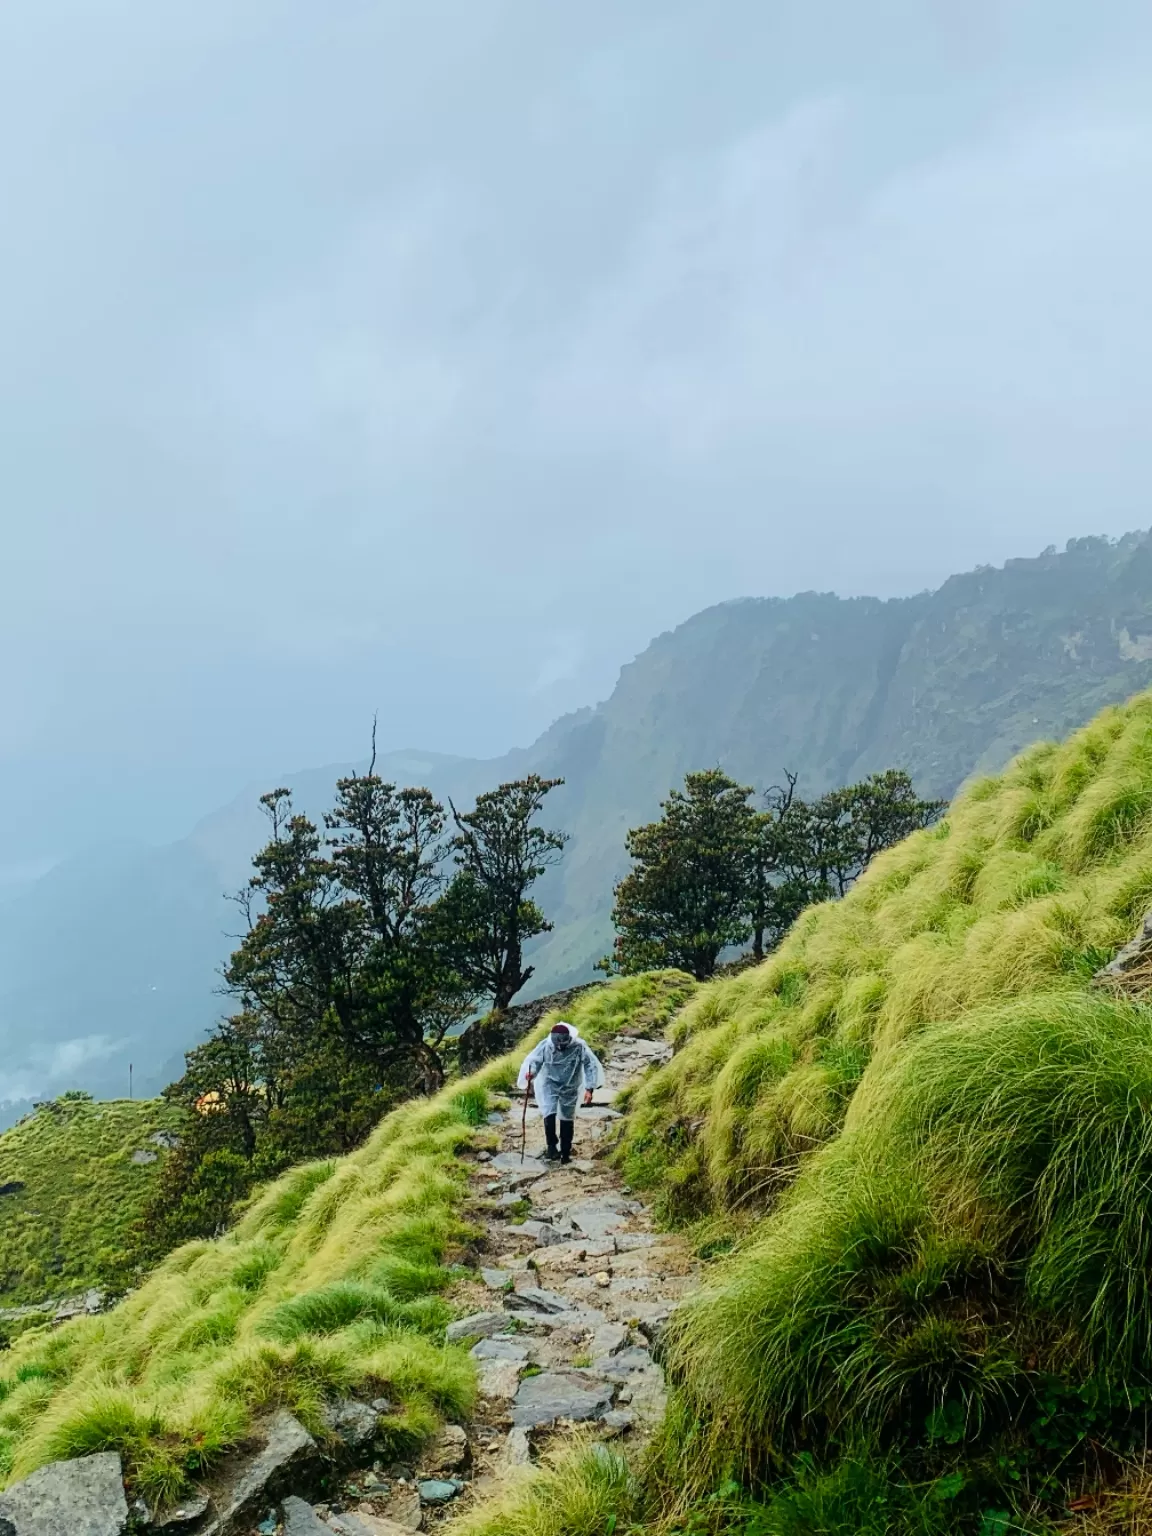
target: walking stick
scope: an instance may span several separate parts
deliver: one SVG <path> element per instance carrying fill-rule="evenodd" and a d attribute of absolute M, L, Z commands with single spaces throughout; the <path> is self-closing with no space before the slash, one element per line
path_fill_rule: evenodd
<path fill-rule="evenodd" d="M 530 1071 L 527 1076 L 527 1081 L 522 1116 L 522 1130 L 521 1163 L 525 1162 L 526 1144 L 526 1116 L 529 1098 L 532 1090 L 533 1075 Z"/>

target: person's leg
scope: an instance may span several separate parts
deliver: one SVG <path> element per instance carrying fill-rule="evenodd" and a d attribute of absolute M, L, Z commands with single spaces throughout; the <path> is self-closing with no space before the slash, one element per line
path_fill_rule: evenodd
<path fill-rule="evenodd" d="M 543 1123 L 547 1146 L 544 1155 L 546 1159 L 551 1160 L 558 1156 L 557 1143 L 557 1125 L 555 1112 L 543 1116 Z"/>
<path fill-rule="evenodd" d="M 574 1132 L 574 1120 L 561 1118 L 559 1125 L 560 1159 L 562 1163 L 570 1163 Z"/>

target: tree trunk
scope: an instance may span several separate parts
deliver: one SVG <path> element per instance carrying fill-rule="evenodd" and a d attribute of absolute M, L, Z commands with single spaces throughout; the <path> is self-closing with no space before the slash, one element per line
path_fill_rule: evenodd
<path fill-rule="evenodd" d="M 425 1043 L 418 1047 L 417 1056 L 422 1076 L 422 1091 L 428 1097 L 440 1091 L 444 1083 L 444 1068 L 438 1054 Z"/>

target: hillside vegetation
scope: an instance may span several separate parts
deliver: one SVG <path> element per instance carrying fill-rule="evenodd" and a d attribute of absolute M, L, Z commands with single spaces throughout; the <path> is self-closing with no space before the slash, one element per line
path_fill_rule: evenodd
<path fill-rule="evenodd" d="M 907 769 L 920 795 L 950 797 L 972 772 L 998 771 L 1019 749 L 1044 736 L 1063 737 L 1101 710 L 1152 684 L 1152 544 L 1143 532 L 1120 540 L 1078 539 L 1065 550 L 953 576 L 936 592 L 885 601 L 815 593 L 721 603 L 661 635 L 624 668 L 609 699 L 559 720 L 530 747 L 488 762 L 410 753 L 382 754 L 376 767 L 389 781 L 427 786 L 440 802 L 462 805 L 493 784 L 534 772 L 566 781 L 549 801 L 549 821 L 572 835 L 564 860 L 541 881 L 538 900 L 556 927 L 532 948 L 533 986 L 542 994 L 591 977 L 590 965 L 611 947 L 612 884 L 626 872 L 625 833 L 656 816 L 660 800 L 691 771 L 715 765 L 760 791 L 797 771 L 800 795 L 810 797 L 891 767 Z M 159 850 L 119 849 L 65 862 L 5 906 L 0 931 L 0 1028 L 10 1067 L 32 1062 L 29 1050 L 101 1032 L 125 1043 L 121 1051 L 85 1068 L 84 1079 L 52 1085 L 119 1093 L 130 1059 L 152 1093 L 180 1074 L 182 1053 L 218 1016 L 217 977 L 238 924 L 225 894 L 242 886 L 264 830 L 257 798 L 261 784 L 207 818 L 186 839 Z M 315 818 L 327 806 L 336 770 L 328 768 L 289 778 L 298 808 Z"/>
<path fill-rule="evenodd" d="M 168 1150 L 164 1143 L 179 1131 L 184 1117 L 180 1109 L 160 1101 L 120 1101 L 100 1102 L 66 1098 L 46 1103 L 17 1126 L 0 1135 L 0 1187 L 9 1186 L 12 1192 L 0 1196 L 0 1308 L 58 1297 L 104 1282 L 119 1263 L 131 1228 L 139 1216 Z"/>
<path fill-rule="evenodd" d="M 0 1479 L 22 1476 L 45 1462 L 104 1449 L 121 1451 L 132 1484 L 154 1502 L 174 1498 L 249 1433 L 254 1417 L 276 1405 L 286 1405 L 319 1436 L 326 1433 L 318 1411 L 326 1398 L 369 1385 L 398 1405 L 387 1425 L 397 1454 L 429 1435 L 442 1416 L 466 1414 L 474 1395 L 474 1363 L 465 1351 L 443 1343 L 450 1309 L 442 1297 L 474 1234 L 465 1217 L 469 1166 L 459 1158 L 501 1092 L 513 1086 L 520 1057 L 516 1052 L 429 1099 L 412 1102 L 386 1116 L 363 1147 L 347 1157 L 300 1166 L 266 1187 L 225 1237 L 188 1243 L 171 1254 L 142 1286 L 109 1313 L 26 1335 L 0 1358 Z M 659 1028 L 692 986 L 686 977 L 662 975 L 631 978 L 580 997 L 567 1012 L 588 1039 L 600 1042 L 626 1021 Z"/>
<path fill-rule="evenodd" d="M 755 970 L 700 988 L 672 1025 L 680 1050 L 637 1094 L 620 1154 L 631 1181 L 651 1188 L 669 1221 L 691 1222 L 705 1213 L 708 1245 L 733 1247 L 677 1318 L 664 1348 L 675 1391 L 661 1441 L 644 1467 L 583 1451 L 462 1526 L 469 1536 L 528 1531 L 546 1508 L 554 1536 L 643 1529 L 779 1533 L 1048 1531 L 1068 1520 L 1071 1501 L 1103 1530 L 1145 1530 L 1149 1507 L 1122 1490 L 1147 1453 L 1152 1392 L 1152 1208 L 1152 1009 L 1092 985 L 1094 973 L 1136 929 L 1152 901 L 1152 697 L 1104 713 L 1064 745 L 1033 747 L 1000 777 L 972 784 L 943 822 L 881 857 L 845 900 L 808 911 L 773 958 Z"/>

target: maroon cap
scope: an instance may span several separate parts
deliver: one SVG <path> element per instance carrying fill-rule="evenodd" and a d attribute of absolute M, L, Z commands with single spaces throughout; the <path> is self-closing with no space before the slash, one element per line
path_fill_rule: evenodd
<path fill-rule="evenodd" d="M 564 1037 L 568 1037 L 570 1033 L 569 1026 L 564 1023 L 557 1023 L 551 1027 L 551 1035 L 559 1035 Z"/>

